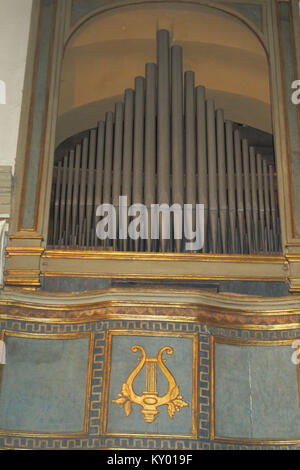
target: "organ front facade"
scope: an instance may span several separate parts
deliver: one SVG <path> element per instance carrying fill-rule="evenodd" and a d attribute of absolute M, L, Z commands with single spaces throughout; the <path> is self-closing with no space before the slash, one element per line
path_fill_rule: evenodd
<path fill-rule="evenodd" d="M 300 442 L 300 372 L 297 350 L 300 333 L 300 160 L 299 105 L 292 102 L 293 86 L 300 73 L 300 18 L 298 1 L 256 0 L 205 1 L 55 0 L 33 0 L 23 97 L 10 217 L 1 217 L 9 226 L 8 236 L 0 242 L 6 246 L 0 302 L 1 348 L 7 352 L 0 370 L 0 448 L 194 449 L 297 448 Z M 160 209 L 155 220 L 150 210 Z M 198 229 L 200 244 L 194 244 Z"/>

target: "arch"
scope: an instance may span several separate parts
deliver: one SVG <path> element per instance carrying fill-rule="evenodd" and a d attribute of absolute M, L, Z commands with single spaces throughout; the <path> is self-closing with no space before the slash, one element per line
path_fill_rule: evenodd
<path fill-rule="evenodd" d="M 253 21 L 236 10 L 223 4 L 221 5 L 212 4 L 201 0 L 179 0 L 172 2 L 162 0 L 159 2 L 155 2 L 155 5 L 159 5 L 163 4 L 168 5 L 174 4 L 191 5 L 195 5 L 200 8 L 205 7 L 223 12 L 228 14 L 239 20 L 247 26 L 257 37 L 265 50 L 267 56 L 268 58 L 268 49 L 267 42 L 262 32 Z M 116 3 L 112 6 L 102 6 L 92 10 L 88 13 L 84 15 L 78 20 L 76 21 L 65 38 L 64 49 L 73 36 L 82 26 L 92 18 L 98 15 L 114 10 L 128 7 L 129 6 L 134 6 L 138 7 L 147 4 L 153 4 L 153 0 L 144 0 L 143 2 L 139 2 L 132 0 L 128 0 L 125 6 L 123 2 Z"/>
<path fill-rule="evenodd" d="M 141 29 L 138 24 L 132 28 L 139 31 L 140 37 L 131 32 L 121 35 L 122 22 L 115 18 L 132 18 L 136 13 L 145 19 L 147 13 L 152 16 L 154 11 L 172 12 L 175 18 L 179 11 L 190 18 L 188 32 L 184 32 L 179 19 L 168 21 L 175 21 L 174 31 L 179 43 L 183 45 L 187 59 L 186 70 L 190 68 L 196 71 L 197 84 L 205 85 L 210 91 L 210 95 L 215 99 L 218 106 L 227 110 L 227 117 L 234 121 L 244 123 L 268 132 L 272 130 L 270 106 L 269 71 L 268 55 L 262 32 L 249 20 L 239 13 L 225 6 L 213 5 L 200 1 L 178 2 L 153 2 L 147 1 L 141 2 L 130 1 L 126 4 L 116 4 L 112 7 L 102 7 L 87 14 L 75 24 L 66 39 L 64 49 L 64 60 L 62 68 L 62 81 L 56 141 L 57 145 L 72 135 L 95 126 L 98 119 L 102 119 L 106 111 L 111 110 L 126 88 L 132 87 L 135 76 L 144 74 L 144 63 L 154 60 L 155 30 L 150 35 Z M 209 17 L 218 22 L 219 27 L 215 33 L 218 39 L 205 39 L 197 29 L 195 17 L 203 17 L 204 30 Z M 228 39 L 232 35 L 231 23 L 237 38 L 242 34 L 244 44 L 239 46 L 238 39 L 232 41 Z M 227 27 L 227 43 L 223 44 L 223 40 L 221 32 L 223 23 Z M 97 34 L 98 48 L 95 40 L 93 45 L 91 36 Z M 170 25 L 160 24 L 159 27 L 170 29 Z M 88 61 L 88 55 L 94 64 L 94 69 Z M 74 70 L 77 66 L 77 78 L 74 80 Z M 203 68 L 197 79 L 197 68 Z M 128 62 L 128 66 L 123 63 L 126 55 Z M 115 22 L 108 32 L 108 24 Z M 138 38 L 138 45 L 130 43 Z M 220 74 L 224 83 L 220 86 Z M 245 80 L 249 91 L 245 92 Z M 194 25 L 192 35 L 191 21 Z M 159 20 L 168 23 L 167 19 Z M 98 89 L 101 82 L 101 93 Z M 251 44 L 248 48 L 247 41 Z M 73 47 L 72 56 L 70 51 Z"/>

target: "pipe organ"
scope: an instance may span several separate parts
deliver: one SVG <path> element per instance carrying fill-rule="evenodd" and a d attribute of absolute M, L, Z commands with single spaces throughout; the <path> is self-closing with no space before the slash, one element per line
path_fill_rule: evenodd
<path fill-rule="evenodd" d="M 179 204 L 204 205 L 204 244 L 201 253 L 217 253 L 264 254 L 281 252 L 281 244 L 276 175 L 275 167 L 271 164 L 240 136 L 238 125 L 225 119 L 223 109 L 216 109 L 214 101 L 207 98 L 204 86 L 195 86 L 194 71 L 183 72 L 182 48 L 177 45 L 170 47 L 169 34 L 165 29 L 157 32 L 157 63 L 146 63 L 145 77 L 136 77 L 134 89 L 126 89 L 123 102 L 116 102 L 114 112 L 107 112 L 105 120 L 99 122 L 97 128 L 89 130 L 79 143 L 72 145 L 61 159 L 54 164 L 48 247 L 66 249 L 70 248 L 120 251 L 177 252 L 185 251 L 184 241 L 173 236 L 182 221 L 173 216 L 170 240 L 164 236 L 164 223 L 160 225 L 158 239 L 151 239 L 151 218 L 148 213 L 147 238 L 133 240 L 125 236 L 102 240 L 96 236 L 96 227 L 100 217 L 95 216 L 99 204 L 110 204 L 119 209 L 119 196 L 126 196 L 128 207 L 132 204 L 144 204 L 148 209 L 154 204 Z M 120 222 L 118 215 L 115 222 L 117 235 Z M 195 213 L 191 219 L 195 225 Z M 128 223 L 133 218 L 128 215 Z"/>

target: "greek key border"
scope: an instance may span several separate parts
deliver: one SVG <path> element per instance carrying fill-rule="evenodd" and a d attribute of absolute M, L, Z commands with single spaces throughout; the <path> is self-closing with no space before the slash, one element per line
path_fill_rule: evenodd
<path fill-rule="evenodd" d="M 54 335 L 74 334 L 76 339 L 76 334 L 92 332 L 94 336 L 93 355 L 92 359 L 88 432 L 87 436 L 50 436 L 16 435 L 10 433 L 0 436 L 0 448 L 9 449 L 62 449 L 133 449 L 218 450 L 269 449 L 290 450 L 300 448 L 297 443 L 278 444 L 258 443 L 249 444 L 237 443 L 215 442 L 210 440 L 211 397 L 211 371 L 210 340 L 211 336 L 232 339 L 266 341 L 288 340 L 300 338 L 300 330 L 241 330 L 219 327 L 213 327 L 198 323 L 148 320 L 109 320 L 79 323 L 45 323 L 38 321 L 29 321 L 10 319 L 0 320 L 0 329 L 12 332 Z M 197 333 L 199 338 L 198 417 L 198 439 L 191 438 L 133 437 L 99 436 L 101 428 L 100 424 L 103 392 L 106 337 L 106 330 L 116 330 L 139 330 L 148 331 L 153 333 L 162 332 L 173 334 Z"/>

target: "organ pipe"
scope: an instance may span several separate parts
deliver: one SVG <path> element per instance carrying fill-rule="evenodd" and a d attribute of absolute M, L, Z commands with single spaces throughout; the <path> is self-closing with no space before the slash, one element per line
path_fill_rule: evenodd
<path fill-rule="evenodd" d="M 148 63 L 146 66 L 146 85 L 145 108 L 145 140 L 144 183 L 144 201 L 147 208 L 149 208 L 152 203 L 156 203 L 156 144 L 157 140 L 156 133 L 157 98 L 157 82 L 156 84 L 157 68 L 155 63 Z M 151 251 L 151 218 L 149 212 L 148 221 L 147 251 Z"/>
<path fill-rule="evenodd" d="M 184 232 L 180 240 L 174 237 L 182 229 L 189 235 L 195 226 L 195 204 L 204 204 L 204 245 L 195 251 L 206 253 L 220 253 L 263 254 L 280 252 L 280 229 L 278 209 L 276 170 L 246 139 L 241 139 L 238 125 L 226 119 L 226 112 L 216 107 L 214 100 L 206 97 L 206 89 L 202 86 L 195 86 L 195 76 L 193 71 L 183 71 L 183 53 L 180 45 L 170 46 L 169 33 L 165 30 L 157 32 L 157 63 L 146 63 L 145 77 L 135 77 L 134 88 L 125 89 L 124 99 L 116 103 L 114 112 L 107 112 L 104 121 L 99 121 L 96 127 L 86 132 L 84 137 L 70 145 L 55 165 L 53 180 L 49 244 L 54 247 L 103 250 L 180 252 L 185 250 Z M 128 206 L 134 203 L 146 205 L 148 212 L 148 240 L 131 240 L 122 236 L 116 239 L 101 241 L 96 237 L 96 229 L 99 218 L 95 215 L 99 204 L 111 204 L 115 207 L 117 235 L 120 224 L 119 216 L 119 196 L 126 196 Z M 171 240 L 165 240 L 166 226 L 161 225 L 157 240 L 151 240 L 151 218 L 150 209 L 153 204 L 177 204 L 181 210 L 171 220 Z M 192 205 L 194 214 L 189 227 L 184 226 L 186 221 L 183 216 L 184 203 Z"/>

